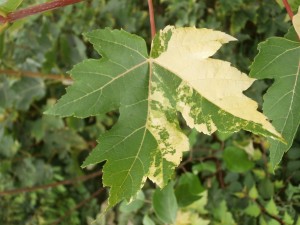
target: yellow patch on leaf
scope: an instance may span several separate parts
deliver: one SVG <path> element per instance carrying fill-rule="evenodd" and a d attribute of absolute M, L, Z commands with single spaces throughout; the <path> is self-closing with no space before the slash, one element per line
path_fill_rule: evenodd
<path fill-rule="evenodd" d="M 152 61 L 167 69 L 178 76 L 189 87 L 197 92 L 203 97 L 226 112 L 236 117 L 259 124 L 265 129 L 279 137 L 282 137 L 274 128 L 264 115 L 257 111 L 257 103 L 243 94 L 243 92 L 250 87 L 255 80 L 231 66 L 229 62 L 210 58 L 223 44 L 236 39 L 225 33 L 208 29 L 182 28 L 167 27 L 161 32 L 166 33 L 172 31 L 171 39 L 169 40 L 167 50 L 157 58 Z M 200 132 L 211 134 L 217 129 L 212 121 L 209 123 L 195 124 L 192 118 L 188 114 L 191 106 L 185 102 L 180 102 L 178 106 L 189 126 L 194 127 Z"/>

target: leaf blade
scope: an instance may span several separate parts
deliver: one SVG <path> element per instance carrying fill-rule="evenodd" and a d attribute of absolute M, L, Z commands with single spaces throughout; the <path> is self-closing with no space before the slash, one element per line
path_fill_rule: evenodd
<path fill-rule="evenodd" d="M 94 31 L 85 35 L 94 46 L 97 51 L 104 57 L 99 60 L 86 60 L 74 67 L 70 72 L 71 76 L 75 81 L 73 86 L 67 88 L 67 94 L 60 99 L 55 106 L 44 113 L 48 114 L 66 116 L 73 116 L 84 118 L 93 115 L 98 115 L 118 108 L 122 104 L 126 105 L 135 103 L 136 99 L 132 98 L 121 98 L 121 96 L 130 96 L 129 91 L 125 84 L 124 80 L 128 75 L 135 76 L 136 73 L 145 74 L 148 67 L 146 59 L 146 45 L 144 40 L 134 35 L 130 36 L 133 39 L 128 38 L 128 33 L 124 31 L 106 29 Z M 113 43 L 119 43 L 109 40 L 111 39 L 116 41 L 129 40 L 128 44 L 130 48 L 124 47 L 124 43 L 115 44 L 115 49 L 111 51 L 108 47 Z M 131 56 L 129 61 L 123 54 L 134 55 L 139 55 L 135 59 Z M 134 79 L 130 77 L 131 82 L 140 82 L 144 80 Z M 132 84 L 133 87 L 146 84 Z M 112 57 L 112 51 L 118 57 Z M 104 36 L 105 38 L 100 39 L 96 36 Z M 119 90 L 127 90 L 127 92 L 117 91 Z M 124 52 L 121 54 L 116 54 L 116 52 Z M 125 61 L 126 65 L 122 65 Z M 78 107 L 79 103 L 82 107 Z M 133 46 L 137 47 L 134 50 Z"/>
<path fill-rule="evenodd" d="M 168 224 L 172 224 L 175 222 L 178 208 L 176 199 L 172 183 L 169 183 L 164 189 L 160 190 L 156 190 L 153 195 L 153 207 L 156 214 L 161 221 Z"/>
<path fill-rule="evenodd" d="M 283 38 L 271 38 L 259 45 L 259 53 L 256 57 L 251 67 L 250 76 L 260 79 L 270 78 L 275 80 L 275 82 L 268 90 L 264 97 L 263 111 L 273 122 L 274 127 L 281 133 L 288 144 L 281 143 L 275 140 L 269 139 L 271 145 L 270 150 L 270 154 L 271 162 L 274 168 L 280 161 L 283 155 L 291 146 L 300 122 L 299 110 L 300 110 L 299 98 L 300 86 L 299 72 L 300 52 L 300 43 Z"/>
<path fill-rule="evenodd" d="M 97 146 L 86 159 L 82 167 L 106 161 L 103 170 L 103 180 L 104 186 L 110 187 L 109 207 L 113 206 L 123 199 L 130 201 L 142 186 L 148 177 L 162 188 L 167 185 L 173 174 L 175 167 L 179 165 L 183 152 L 189 150 L 189 140 L 180 128 L 177 113 L 182 112 L 190 127 L 196 127 L 200 132 L 211 133 L 218 129 L 224 132 L 233 132 L 243 129 L 281 139 L 280 136 L 266 120 L 264 116 L 256 111 L 257 105 L 252 101 L 250 113 L 255 112 L 259 119 L 251 122 L 252 117 L 243 118 L 239 113 L 231 114 L 230 110 L 223 110 L 220 102 L 216 104 L 217 99 L 210 96 L 213 92 L 205 90 L 205 86 L 192 86 L 200 81 L 208 82 L 225 66 L 229 72 L 228 76 L 235 76 L 234 82 L 240 83 L 232 94 L 239 96 L 234 99 L 239 102 L 249 100 L 241 93 L 244 89 L 250 86 L 253 80 L 230 66 L 228 62 L 207 58 L 212 55 L 225 43 L 235 38 L 220 32 L 204 29 L 167 27 L 166 29 L 158 33 L 151 48 L 151 57 L 147 56 L 147 48 L 144 40 L 127 32 L 107 29 L 94 31 L 85 35 L 103 58 L 97 60 L 89 59 L 75 66 L 71 72 L 74 82 L 65 95 L 51 108 L 45 113 L 54 115 L 84 117 L 101 114 L 119 108 L 120 116 L 113 128 L 99 137 Z M 189 67 L 199 68 L 198 64 L 204 65 L 211 75 L 207 77 L 201 73 L 201 68 L 199 75 L 193 68 L 190 76 L 186 71 L 177 69 L 181 63 Z M 221 97 L 226 94 L 223 87 L 219 85 Z M 190 39 L 195 36 L 199 37 L 193 41 L 190 46 Z M 175 70 L 169 67 L 168 63 L 174 66 Z M 214 87 L 212 82 L 209 87 Z M 238 100 L 241 95 L 243 100 Z"/>

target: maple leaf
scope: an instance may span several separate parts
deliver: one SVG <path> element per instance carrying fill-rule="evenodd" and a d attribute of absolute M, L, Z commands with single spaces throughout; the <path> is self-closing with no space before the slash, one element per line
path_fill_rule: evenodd
<path fill-rule="evenodd" d="M 67 89 L 67 93 L 50 109 L 46 113 L 55 115 L 85 117 L 105 113 L 119 108 L 120 116 L 115 126 L 98 139 L 99 144 L 85 160 L 83 167 L 105 161 L 103 169 L 103 184 L 110 187 L 109 205 L 113 206 L 123 199 L 130 200 L 143 185 L 147 177 L 163 188 L 173 174 L 174 168 L 181 162 L 182 152 L 190 150 L 188 139 L 180 129 L 176 112 L 180 112 L 190 127 L 207 134 L 211 134 L 217 129 L 223 132 L 235 132 L 241 129 L 282 140 L 281 135 L 273 128 L 264 115 L 257 111 L 257 103 L 242 94 L 254 81 L 233 67 L 227 62 L 210 58 L 223 44 L 236 39 L 224 33 L 207 29 L 167 27 L 156 35 L 153 41 L 150 56 L 148 56 L 146 42 L 141 38 L 121 30 L 113 30 L 107 29 L 93 31 L 85 35 L 102 57 L 100 60 L 89 59 L 75 66 L 71 72 L 75 84 Z"/>
<path fill-rule="evenodd" d="M 284 153 L 289 150 L 292 144 L 300 123 L 300 80 L 299 76 L 300 66 L 300 43 L 296 33 L 300 34 L 300 13 L 294 16 L 293 22 L 296 32 L 294 35 L 287 34 L 294 39 L 287 38 L 275 37 L 270 38 L 266 41 L 260 44 L 258 48 L 259 52 L 254 61 L 251 67 L 250 76 L 260 79 L 271 78 L 269 79 L 274 79 L 274 83 L 268 90 L 264 97 L 263 111 L 272 122 L 274 126 L 283 136 L 287 143 L 286 144 L 274 139 L 269 139 L 270 145 L 270 159 L 274 169 L 280 162 Z M 294 32 L 291 28 L 290 33 Z"/>

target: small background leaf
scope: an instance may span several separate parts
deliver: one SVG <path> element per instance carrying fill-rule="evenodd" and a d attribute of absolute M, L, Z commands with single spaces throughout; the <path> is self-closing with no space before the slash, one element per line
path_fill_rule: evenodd
<path fill-rule="evenodd" d="M 132 202 L 128 203 L 125 201 L 122 202 L 120 206 L 120 211 L 128 213 L 138 211 L 144 204 L 145 196 L 143 192 L 141 191 L 139 191 L 136 197 Z"/>
<path fill-rule="evenodd" d="M 143 219 L 143 225 L 155 225 L 154 221 L 147 215 L 145 215 Z"/>
<path fill-rule="evenodd" d="M 266 205 L 265 207 L 268 212 L 272 215 L 278 215 L 278 213 L 279 213 L 276 205 L 273 199 L 271 199 Z"/>
<path fill-rule="evenodd" d="M 201 194 L 205 190 L 202 186 L 198 177 L 198 176 L 195 175 L 191 173 L 184 173 L 180 178 L 177 184 L 175 189 L 175 193 L 179 207 L 184 207 L 191 204 L 196 201 L 200 199 L 202 197 Z"/>
<path fill-rule="evenodd" d="M 274 194 L 274 186 L 272 182 L 268 179 L 264 179 L 260 181 L 258 185 L 258 191 L 261 197 L 265 199 L 270 199 Z"/>
<path fill-rule="evenodd" d="M 242 149 L 237 147 L 231 146 L 224 149 L 223 156 L 226 166 L 230 171 L 240 173 L 245 172 L 253 168 L 254 166 L 254 162 L 249 159 L 249 155 Z"/>
<path fill-rule="evenodd" d="M 244 210 L 247 215 L 254 217 L 258 217 L 261 213 L 261 211 L 259 207 L 256 203 L 250 203 L 246 209 Z"/>
<path fill-rule="evenodd" d="M 168 224 L 171 224 L 175 222 L 178 208 L 176 199 L 172 183 L 170 182 L 166 187 L 161 190 L 158 189 L 154 191 L 153 198 L 153 207 L 156 214 L 161 221 Z"/>

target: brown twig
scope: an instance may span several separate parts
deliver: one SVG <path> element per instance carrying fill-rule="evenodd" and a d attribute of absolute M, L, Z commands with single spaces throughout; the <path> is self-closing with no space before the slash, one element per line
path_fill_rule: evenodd
<path fill-rule="evenodd" d="M 70 185 L 75 183 L 80 182 L 86 181 L 98 176 L 102 175 L 102 172 L 100 171 L 89 174 L 81 176 L 68 180 L 66 180 L 49 184 L 45 185 L 38 186 L 27 188 L 22 188 L 13 190 L 9 190 L 0 192 L 0 196 L 9 195 L 18 194 L 35 191 L 43 189 L 47 189 L 55 187 L 61 185 Z"/>
<path fill-rule="evenodd" d="M 283 3 L 290 18 L 292 20 L 294 15 L 290 5 L 289 6 L 288 0 L 282 0 Z"/>
<path fill-rule="evenodd" d="M 264 165 L 264 169 L 265 173 L 268 178 L 270 177 L 270 175 L 268 167 L 268 161 L 267 154 L 267 150 L 264 145 L 264 144 L 261 143 L 260 145 L 262 153 L 262 157 Z"/>
<path fill-rule="evenodd" d="M 13 22 L 20 19 L 33 15 L 47 11 L 52 10 L 63 7 L 69 5 L 84 1 L 85 0 L 53 0 L 55 1 L 48 2 L 30 7 L 24 9 L 18 10 L 14 12 L 9 13 L 6 17 L 0 16 L 0 23 L 7 23 Z"/>
<path fill-rule="evenodd" d="M 155 19 L 154 16 L 154 9 L 152 0 L 148 0 L 149 14 L 150 19 L 151 33 L 152 39 L 153 39 L 156 33 Z"/>
<path fill-rule="evenodd" d="M 76 205 L 76 206 L 69 210 L 61 217 L 57 220 L 54 222 L 50 224 L 52 225 L 56 225 L 61 223 L 64 219 L 68 217 L 76 210 L 80 208 L 86 204 L 90 201 L 94 199 L 97 196 L 103 192 L 104 188 L 102 188 L 92 194 L 89 198 L 85 199 Z"/>
<path fill-rule="evenodd" d="M 0 15 L 0 24 L 3 24 L 7 23 L 7 19 L 4 17 Z"/>
<path fill-rule="evenodd" d="M 222 189 L 225 189 L 226 185 L 225 184 L 223 172 L 221 167 L 221 163 L 217 158 L 215 162 L 216 164 L 216 169 L 217 169 L 216 173 L 217 179 L 219 184 Z"/>
<path fill-rule="evenodd" d="M 47 74 L 43 74 L 35 72 L 25 71 L 4 70 L 0 70 L 0 74 L 2 74 L 10 76 L 17 76 L 17 77 L 21 76 L 37 78 L 47 79 L 52 80 L 56 80 L 60 81 L 65 84 L 68 84 L 73 82 L 73 80 L 69 77 L 63 76 L 65 75 Z"/>
<path fill-rule="evenodd" d="M 257 200 L 254 200 L 258 205 L 260 208 L 261 212 L 273 219 L 277 221 L 278 223 L 282 225 L 286 225 L 286 223 L 279 217 L 268 212 L 262 204 L 256 199 Z"/>

